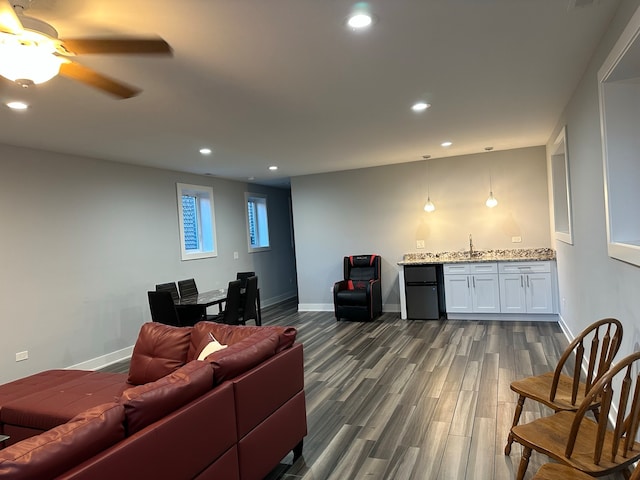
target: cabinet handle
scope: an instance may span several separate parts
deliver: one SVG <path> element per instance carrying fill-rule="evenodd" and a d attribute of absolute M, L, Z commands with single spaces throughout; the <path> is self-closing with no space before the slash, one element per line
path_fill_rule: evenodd
<path fill-rule="evenodd" d="M 470 287 L 469 277 L 467 275 L 467 285 L 469 289 Z"/>
<path fill-rule="evenodd" d="M 523 275 L 521 275 L 521 288 L 524 288 Z"/>
<path fill-rule="evenodd" d="M 476 287 L 475 282 L 475 275 L 473 278 L 473 287 L 475 288 Z"/>
<path fill-rule="evenodd" d="M 529 279 L 529 275 L 527 275 L 527 288 L 531 287 L 530 286 Z"/>

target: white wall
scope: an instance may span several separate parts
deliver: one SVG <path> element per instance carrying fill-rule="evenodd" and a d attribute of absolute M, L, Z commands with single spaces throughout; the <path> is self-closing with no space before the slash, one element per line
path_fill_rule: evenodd
<path fill-rule="evenodd" d="M 602 153 L 597 85 L 597 71 L 640 2 L 635 0 L 622 2 L 619 10 L 576 91 L 561 117 L 548 145 L 550 146 L 557 133 L 566 124 L 571 193 L 572 199 L 574 240 L 573 245 L 556 242 L 559 281 L 561 318 L 573 337 L 586 326 L 599 318 L 612 316 L 620 319 L 624 327 L 623 345 L 618 358 L 631 353 L 634 340 L 640 340 L 640 268 L 608 257 L 605 224 L 604 187 Z M 638 205 L 629 205 L 628 214 L 638 220 Z"/>
<path fill-rule="evenodd" d="M 545 148 L 537 147 L 439 159 L 348 171 L 292 178 L 292 187 L 300 309 L 332 310 L 333 302 L 330 290 L 334 282 L 342 278 L 342 257 L 350 254 L 379 253 L 383 260 L 382 273 L 383 307 L 386 311 L 398 311 L 400 302 L 397 281 L 398 263 L 407 252 L 416 252 L 416 240 L 425 240 L 425 251 L 467 250 L 470 232 L 476 249 L 536 248 L 550 246 Z M 489 174 L 499 206 L 489 210 L 484 203 L 489 193 Z M 436 208 L 435 212 L 427 213 L 422 210 L 427 197 L 427 186 Z M 512 243 L 512 236 L 521 236 L 522 243 Z"/>
<path fill-rule="evenodd" d="M 81 363 L 102 362 L 126 355 L 134 343 L 141 324 L 150 320 L 146 292 L 159 283 L 193 277 L 202 291 L 222 287 L 241 270 L 255 270 L 259 276 L 263 305 L 294 296 L 296 292 L 294 259 L 290 232 L 289 191 L 206 177 L 0 145 L 0 303 L 1 307 L 0 364 L 0 383 L 48 368 L 62 368 Z M 176 194 L 176 181 L 213 186 L 219 254 L 217 258 L 186 261 L 180 260 Z M 268 193 L 272 251 L 252 254 L 247 252 L 244 194 L 247 190 Z M 17 363 L 14 353 L 29 350 L 29 360 Z M 233 251 L 239 252 L 239 260 L 233 260 Z"/>

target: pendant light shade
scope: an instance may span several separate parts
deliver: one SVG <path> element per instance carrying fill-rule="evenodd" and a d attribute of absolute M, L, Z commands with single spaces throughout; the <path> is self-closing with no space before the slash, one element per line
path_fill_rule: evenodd
<path fill-rule="evenodd" d="M 493 192 L 491 190 L 489 196 L 487 199 L 485 203 L 488 208 L 492 208 L 496 206 L 497 206 L 498 203 L 497 199 L 493 196 Z"/>
<path fill-rule="evenodd" d="M 435 205 L 431 201 L 429 197 L 428 196 L 427 201 L 424 206 L 424 211 L 429 213 L 435 211 Z"/>
<path fill-rule="evenodd" d="M 428 164 L 427 162 L 427 200 L 423 208 L 425 212 L 431 213 L 431 212 L 435 211 L 436 208 L 434 204 L 430 199 L 429 186 Z M 430 155 L 423 155 L 423 158 L 426 162 L 430 157 Z"/>

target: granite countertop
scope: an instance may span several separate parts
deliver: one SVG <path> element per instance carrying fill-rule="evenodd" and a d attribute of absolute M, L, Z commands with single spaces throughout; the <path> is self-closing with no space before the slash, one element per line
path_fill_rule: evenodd
<path fill-rule="evenodd" d="M 555 260 L 556 256 L 555 251 L 549 248 L 537 248 L 534 249 L 483 250 L 476 251 L 470 256 L 468 251 L 447 251 L 434 253 L 430 252 L 408 253 L 403 256 L 403 260 L 397 263 L 399 265 L 416 265 L 427 264 L 450 263 L 486 262 L 509 261 L 542 261 Z"/>

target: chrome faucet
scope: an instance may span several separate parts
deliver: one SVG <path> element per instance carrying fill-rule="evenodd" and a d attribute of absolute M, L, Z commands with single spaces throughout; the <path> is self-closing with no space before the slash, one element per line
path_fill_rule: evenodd
<path fill-rule="evenodd" d="M 469 257 L 472 257 L 473 255 L 473 249 L 472 234 L 469 234 Z"/>

